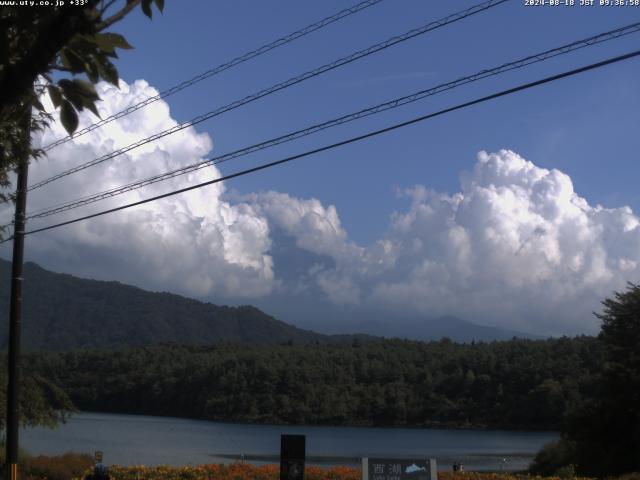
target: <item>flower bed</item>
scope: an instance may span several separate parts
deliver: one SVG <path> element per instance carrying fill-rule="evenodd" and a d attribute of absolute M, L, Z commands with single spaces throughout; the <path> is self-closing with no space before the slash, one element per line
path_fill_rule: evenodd
<path fill-rule="evenodd" d="M 256 466 L 248 464 L 237 463 L 228 465 L 202 465 L 191 467 L 173 467 L 165 466 L 151 467 L 139 466 L 125 467 L 115 466 L 110 468 L 111 480 L 279 480 L 279 465 Z M 542 477 L 519 474 L 466 472 L 462 473 L 440 472 L 437 480 L 562 480 L 558 477 Z M 307 467 L 305 473 L 305 480 L 361 480 L 361 472 L 360 468 L 340 467 L 325 468 L 317 467 Z M 572 480 L 589 480 L 582 478 L 576 478 Z"/>
<path fill-rule="evenodd" d="M 237 463 L 228 465 L 202 465 L 191 467 L 170 467 L 166 466 L 150 467 L 139 466 L 127 467 L 114 466 L 110 468 L 110 473 L 113 480 L 279 480 L 279 465 L 273 465 L 256 466 Z M 307 467 L 305 471 L 305 480 L 360 480 L 361 476 L 360 469 L 344 467 L 323 468 L 319 467 Z"/>

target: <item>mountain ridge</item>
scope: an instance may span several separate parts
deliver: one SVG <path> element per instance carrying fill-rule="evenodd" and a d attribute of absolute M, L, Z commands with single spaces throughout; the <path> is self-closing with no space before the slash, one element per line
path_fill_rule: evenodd
<path fill-rule="evenodd" d="M 416 321 L 412 327 L 399 331 L 397 323 L 388 324 L 386 329 L 374 328 L 375 322 L 353 323 L 354 328 L 368 333 L 336 332 L 329 335 L 283 322 L 251 305 L 235 306 L 218 305 L 166 292 L 153 292 L 119 282 L 84 279 L 68 274 L 51 272 L 32 262 L 24 264 L 23 309 L 23 343 L 26 350 L 67 350 L 79 348 L 96 348 L 120 346 L 145 346 L 166 343 L 177 343 L 203 345 L 225 342 L 230 343 L 265 344 L 289 343 L 304 344 L 314 343 L 327 344 L 376 341 L 380 336 L 408 338 L 414 340 L 436 340 L 447 336 L 456 341 L 487 341 L 512 338 L 511 331 L 506 337 L 501 330 L 481 326 L 452 317 L 438 325 Z M 6 327 L 9 309 L 9 282 L 0 282 L 0 312 L 4 312 L 5 328 L 0 329 L 0 346 L 6 348 L 8 331 Z M 10 262 L 0 259 L 0 278 L 10 279 Z M 455 323 L 459 328 L 454 336 L 446 325 Z"/>
<path fill-rule="evenodd" d="M 166 292 L 151 292 L 119 282 L 83 279 L 67 274 L 51 272 L 32 262 L 26 262 L 24 268 L 23 343 L 27 349 L 65 350 L 70 349 L 121 346 L 143 346 L 170 342 L 200 345 L 223 342 L 258 344 L 265 343 L 334 343 L 354 340 L 345 336 L 333 337 L 302 329 L 278 320 L 250 305 L 234 307 L 217 305 Z M 8 319 L 9 303 L 9 282 L 1 282 L 0 287 L 0 309 Z M 0 259 L 0 276 L 9 279 L 10 263 Z M 0 345 L 6 345 L 7 328 L 0 330 Z M 352 337 L 367 340 L 366 335 Z"/>
<path fill-rule="evenodd" d="M 544 337 L 499 327 L 479 325 L 450 315 L 445 315 L 438 317 L 425 319 L 421 318 L 412 318 L 396 319 L 393 324 L 372 321 L 355 323 L 353 327 L 358 331 L 364 331 L 372 335 L 386 337 L 392 336 L 400 338 L 423 341 L 438 340 L 444 337 L 449 338 L 457 342 L 486 341 L 493 341 L 510 340 L 515 337 L 525 339 L 543 339 Z"/>

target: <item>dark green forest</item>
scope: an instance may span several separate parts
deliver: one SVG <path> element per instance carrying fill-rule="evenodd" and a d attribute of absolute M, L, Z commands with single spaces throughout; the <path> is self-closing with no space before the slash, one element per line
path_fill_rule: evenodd
<path fill-rule="evenodd" d="M 579 337 L 539 341 L 515 340 L 504 342 L 457 344 L 446 339 L 430 343 L 395 340 L 361 344 L 356 340 L 350 345 L 287 344 L 272 346 L 226 344 L 206 347 L 167 345 L 163 346 L 32 354 L 25 359 L 25 367 L 64 389 L 79 410 L 175 416 L 224 421 L 307 424 L 429 426 L 445 427 L 559 429 L 565 411 L 578 402 L 591 387 L 593 374 L 601 362 L 601 352 L 594 337 Z"/>

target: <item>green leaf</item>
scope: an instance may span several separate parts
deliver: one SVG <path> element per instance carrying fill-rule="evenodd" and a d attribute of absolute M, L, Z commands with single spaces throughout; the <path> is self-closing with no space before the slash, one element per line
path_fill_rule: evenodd
<path fill-rule="evenodd" d="M 93 114 L 99 118 L 101 118 L 94 101 L 87 100 L 84 104 L 86 108 L 92 112 Z"/>
<path fill-rule="evenodd" d="M 92 84 L 83 80 L 75 79 L 73 82 L 73 87 L 64 91 L 67 97 L 78 111 L 82 111 L 85 107 L 95 114 L 96 116 L 100 117 L 99 113 L 95 105 L 95 102 L 100 99 Z"/>
<path fill-rule="evenodd" d="M 60 53 L 60 58 L 62 62 L 63 66 L 69 69 L 75 73 L 84 72 L 84 62 L 80 56 L 75 52 L 68 48 L 63 48 Z"/>
<path fill-rule="evenodd" d="M 151 6 L 152 0 L 142 0 L 141 5 L 142 10 L 145 15 L 149 18 L 151 19 L 152 17 L 152 11 Z"/>
<path fill-rule="evenodd" d="M 70 136 L 74 133 L 77 128 L 78 124 L 78 117 L 76 112 L 72 104 L 68 100 L 63 100 L 62 105 L 61 103 L 60 118 L 63 126 Z"/>
<path fill-rule="evenodd" d="M 164 0 L 155 0 L 155 3 L 158 9 L 162 14 L 164 9 L 164 4 L 165 4 Z"/>
<path fill-rule="evenodd" d="M 63 79 L 58 82 L 58 86 L 59 85 L 65 98 L 72 103 L 76 110 L 81 111 L 83 110 L 85 101 L 83 96 L 73 81 L 67 79 Z"/>
<path fill-rule="evenodd" d="M 93 55 L 92 55 L 87 58 L 85 65 L 85 72 L 87 76 L 92 83 L 97 83 L 99 80 L 99 68 L 95 58 Z"/>
<path fill-rule="evenodd" d="M 66 100 L 68 100 L 73 106 L 77 111 L 82 111 L 84 108 L 84 100 L 80 97 L 76 95 L 72 94 L 68 95 L 65 95 Z"/>
<path fill-rule="evenodd" d="M 60 91 L 58 87 L 53 85 L 48 85 L 47 88 L 48 92 L 53 104 L 56 108 L 60 106 L 62 102 L 62 96 Z"/>
<path fill-rule="evenodd" d="M 128 42 L 125 37 L 119 34 L 115 33 L 96 33 L 93 38 L 95 44 L 102 50 L 108 53 L 113 53 L 115 48 L 126 49 L 131 49 L 133 48 Z"/>
<path fill-rule="evenodd" d="M 44 107 L 37 97 L 34 97 L 32 101 L 32 105 L 39 111 L 44 113 L 45 109 Z"/>
<path fill-rule="evenodd" d="M 105 56 L 116 59 L 119 58 L 116 51 L 114 49 L 114 52 L 102 52 L 104 55 Z"/>
<path fill-rule="evenodd" d="M 62 89 L 63 93 L 66 89 L 73 89 L 73 83 L 71 80 L 67 79 L 62 79 L 58 81 L 58 86 Z"/>
<path fill-rule="evenodd" d="M 103 40 L 100 40 L 100 43 L 96 42 L 95 41 L 95 46 L 97 46 L 99 50 L 105 53 L 106 54 L 114 53 L 115 51 L 115 46 L 107 41 Z"/>
<path fill-rule="evenodd" d="M 102 56 L 97 58 L 100 76 L 107 81 L 119 88 L 119 76 L 118 72 L 116 68 L 106 57 Z"/>
<path fill-rule="evenodd" d="M 73 49 L 74 52 L 81 57 L 83 57 L 87 55 L 95 52 L 98 46 L 94 35 L 80 34 L 75 34 L 72 38 L 67 47 Z"/>
<path fill-rule="evenodd" d="M 94 85 L 90 82 L 80 79 L 74 79 L 73 83 L 79 94 L 89 99 L 93 100 L 97 100 L 100 98 L 95 89 Z"/>
<path fill-rule="evenodd" d="M 60 88 L 62 93 L 65 97 L 69 97 L 74 95 L 78 96 L 76 92 L 77 88 L 74 83 L 74 82 L 68 79 L 62 79 L 58 81 L 58 85 Z"/>

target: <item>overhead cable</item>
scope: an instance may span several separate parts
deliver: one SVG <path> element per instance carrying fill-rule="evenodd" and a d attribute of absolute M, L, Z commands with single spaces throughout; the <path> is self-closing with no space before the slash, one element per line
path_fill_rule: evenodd
<path fill-rule="evenodd" d="M 308 151 L 254 167 L 201 183 L 176 190 L 142 200 L 88 215 L 25 232 L 25 235 L 46 231 L 130 208 L 189 191 L 256 172 L 346 145 L 386 133 L 442 115 L 518 92 L 609 65 L 640 56 L 640 49 L 627 54 L 614 57 L 595 63 L 554 75 L 505 90 L 432 113 L 428 114 L 381 129 Z M 10 237 L 0 243 L 4 243 L 12 239 Z"/>
<path fill-rule="evenodd" d="M 366 0 L 336 13 L 321 20 L 280 38 L 274 41 L 217 66 L 197 75 L 155 95 L 122 110 L 110 116 L 84 128 L 69 136 L 64 137 L 45 146 L 42 150 L 47 151 L 53 148 L 101 127 L 106 124 L 130 114 L 150 104 L 187 88 L 201 81 L 223 72 L 245 62 L 298 39 L 338 21 L 368 8 L 385 0 Z"/>
<path fill-rule="evenodd" d="M 126 146 L 55 175 L 36 183 L 29 187 L 29 191 L 40 187 L 59 179 L 99 164 L 159 139 L 200 123 L 254 101 L 337 68 L 373 54 L 410 39 L 484 11 L 504 3 L 510 0 L 488 0 L 459 12 L 450 15 L 417 28 L 336 60 L 252 94 L 187 121 Z"/>
<path fill-rule="evenodd" d="M 28 213 L 26 219 L 41 218 L 77 208 L 148 186 L 169 179 L 215 165 L 300 138 L 333 127 L 417 101 L 424 98 L 493 76 L 524 67 L 584 48 L 640 31 L 640 22 L 629 25 L 583 39 L 492 68 L 482 70 L 476 73 L 395 99 L 292 132 L 231 152 L 117 187 L 95 194 L 90 195 L 38 211 Z"/>

